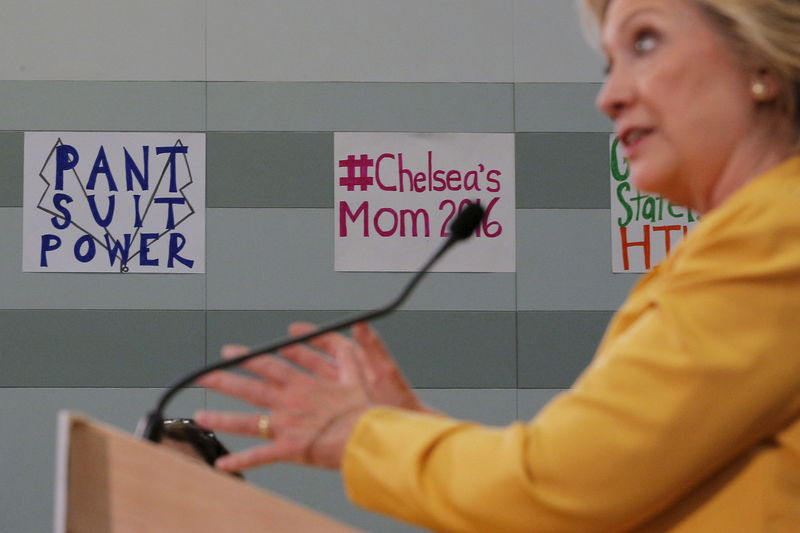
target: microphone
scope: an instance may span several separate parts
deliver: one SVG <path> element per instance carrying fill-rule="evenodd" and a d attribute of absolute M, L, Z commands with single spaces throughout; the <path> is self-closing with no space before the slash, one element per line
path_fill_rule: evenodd
<path fill-rule="evenodd" d="M 295 337 L 289 337 L 255 349 L 241 356 L 209 365 L 191 373 L 173 382 L 161 396 L 154 409 L 141 419 L 136 430 L 136 435 L 151 442 L 160 442 L 163 431 L 164 412 L 167 404 L 176 393 L 207 373 L 235 366 L 255 357 L 272 352 L 293 344 L 306 342 L 320 335 L 345 328 L 359 322 L 372 320 L 392 312 L 404 302 L 422 278 L 442 255 L 457 242 L 467 239 L 476 229 L 484 216 L 484 208 L 478 203 L 469 203 L 459 213 L 449 227 L 450 236 L 412 278 L 397 297 L 382 307 L 355 315 L 323 326 L 313 332 Z"/>

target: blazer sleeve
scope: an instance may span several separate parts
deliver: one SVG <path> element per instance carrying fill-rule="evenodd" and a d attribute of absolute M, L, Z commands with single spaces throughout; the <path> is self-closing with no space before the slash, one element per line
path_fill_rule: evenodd
<path fill-rule="evenodd" d="M 800 326 L 800 284 L 798 235 L 777 235 L 774 241 L 763 236 L 797 229 L 796 223 L 776 224 L 773 217 L 754 214 L 744 223 L 722 231 L 711 225 L 689 245 L 657 296 L 625 331 L 610 341 L 569 391 L 558 396 L 529 423 L 514 423 L 502 429 L 440 417 L 422 415 L 389 408 L 374 408 L 359 421 L 345 452 L 343 475 L 348 495 L 358 505 L 441 532 L 606 532 L 627 529 L 658 513 L 724 465 L 797 416 L 800 385 Z"/>

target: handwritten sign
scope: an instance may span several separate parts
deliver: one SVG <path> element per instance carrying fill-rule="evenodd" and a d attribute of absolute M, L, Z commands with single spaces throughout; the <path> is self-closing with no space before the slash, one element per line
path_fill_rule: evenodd
<path fill-rule="evenodd" d="M 31 272 L 88 272 L 203 273 L 205 265 L 205 135 L 196 133 L 36 132 L 26 132 L 25 137 L 23 230 L 23 270 Z"/>
<path fill-rule="evenodd" d="M 486 216 L 469 243 L 455 248 L 434 270 L 465 272 L 515 272 L 515 187 L 513 134 L 418 133 L 336 133 L 334 139 L 334 196 L 335 268 L 339 271 L 415 271 L 448 236 L 448 225 L 467 202 L 480 202 L 486 210 Z"/>
<path fill-rule="evenodd" d="M 659 196 L 640 192 L 632 182 L 630 168 L 622 153 L 618 138 L 612 135 L 610 143 L 611 227 L 612 235 L 612 272 L 617 273 L 640 273 L 648 271 L 669 253 L 671 249 L 679 243 L 699 220 L 699 216 L 689 209 L 678 206 Z"/>

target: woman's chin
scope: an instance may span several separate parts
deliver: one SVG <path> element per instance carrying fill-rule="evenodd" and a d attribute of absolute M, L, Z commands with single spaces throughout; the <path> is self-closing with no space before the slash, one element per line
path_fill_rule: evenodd
<path fill-rule="evenodd" d="M 669 194 L 675 187 L 675 183 L 674 174 L 666 172 L 662 169 L 657 169 L 652 166 L 644 164 L 631 164 L 631 181 L 636 188 L 641 191 L 650 194 L 655 194 L 663 196 L 669 196 Z"/>

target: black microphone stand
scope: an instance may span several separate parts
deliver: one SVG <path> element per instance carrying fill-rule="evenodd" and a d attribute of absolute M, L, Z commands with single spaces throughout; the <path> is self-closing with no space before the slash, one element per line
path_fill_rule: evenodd
<path fill-rule="evenodd" d="M 207 373 L 236 366 L 252 358 L 276 351 L 287 346 L 308 341 L 318 336 L 345 328 L 359 322 L 373 320 L 389 313 L 401 305 L 407 298 L 425 274 L 453 244 L 470 236 L 484 216 L 484 209 L 477 203 L 470 203 L 459 214 L 450 226 L 450 236 L 435 253 L 412 278 L 402 292 L 395 299 L 384 306 L 324 325 L 317 330 L 297 337 L 287 337 L 270 344 L 254 349 L 243 355 L 232 359 L 220 361 L 197 370 L 173 382 L 161 396 L 155 408 L 142 419 L 136 432 L 141 438 L 155 442 L 160 442 L 163 429 L 163 414 L 167 404 L 177 392 Z"/>

